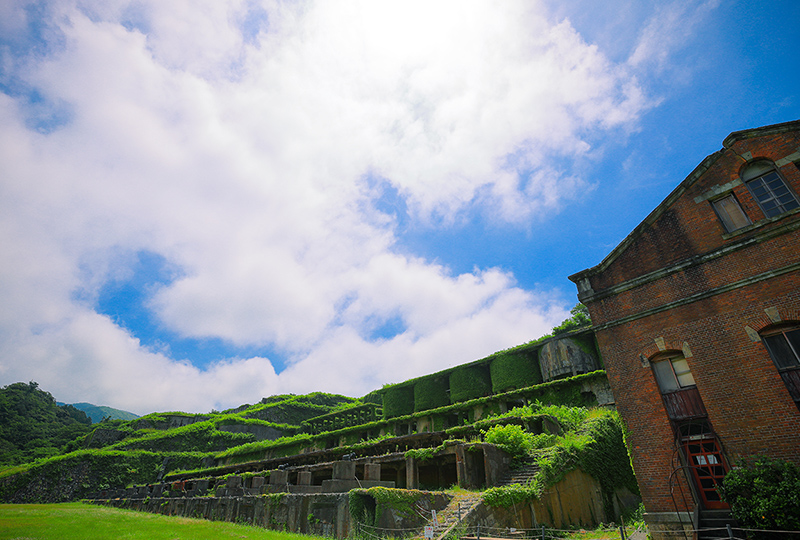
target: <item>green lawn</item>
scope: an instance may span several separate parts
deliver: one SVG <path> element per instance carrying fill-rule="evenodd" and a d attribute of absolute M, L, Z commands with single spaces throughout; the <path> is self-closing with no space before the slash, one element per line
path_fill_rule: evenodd
<path fill-rule="evenodd" d="M 33 540 L 102 540 L 111 539 L 152 540 L 213 540 L 236 539 L 259 540 L 312 540 L 317 537 L 273 531 L 229 523 L 177 517 L 170 517 L 147 513 L 116 509 L 81 503 L 65 503 L 61 504 L 30 504 L 18 505 L 0 504 L 0 539 Z"/>

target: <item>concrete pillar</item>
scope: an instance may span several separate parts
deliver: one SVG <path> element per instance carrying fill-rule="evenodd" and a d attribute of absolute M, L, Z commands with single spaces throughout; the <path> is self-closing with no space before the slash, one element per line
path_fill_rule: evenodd
<path fill-rule="evenodd" d="M 270 485 L 284 485 L 288 484 L 288 470 L 273 470 L 270 474 L 270 479 L 269 481 Z"/>
<path fill-rule="evenodd" d="M 242 488 L 242 476 L 234 475 L 227 478 L 226 485 L 227 488 Z"/>
<path fill-rule="evenodd" d="M 406 489 L 419 489 L 419 477 L 416 459 L 412 457 L 408 457 L 410 458 L 406 458 Z"/>
<path fill-rule="evenodd" d="M 311 471 L 299 471 L 297 481 L 298 485 L 311 485 L 312 481 L 312 475 Z"/>
<path fill-rule="evenodd" d="M 381 465 L 376 463 L 369 463 L 364 465 L 364 481 L 381 481 Z"/>
<path fill-rule="evenodd" d="M 333 463 L 333 469 L 332 478 L 334 479 L 353 480 L 355 477 L 355 470 L 356 466 L 354 462 L 350 461 L 338 461 Z"/>
<path fill-rule="evenodd" d="M 469 476 L 467 472 L 466 463 L 465 448 L 463 444 L 459 444 L 455 447 L 456 469 L 458 486 L 462 488 L 470 488 Z"/>

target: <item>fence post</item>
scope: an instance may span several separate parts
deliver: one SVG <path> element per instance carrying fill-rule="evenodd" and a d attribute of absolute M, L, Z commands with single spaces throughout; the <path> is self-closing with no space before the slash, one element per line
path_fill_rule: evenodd
<path fill-rule="evenodd" d="M 477 540 L 480 540 L 480 526 L 478 523 L 476 531 L 476 536 Z"/>
<path fill-rule="evenodd" d="M 624 526 L 620 525 L 619 529 L 621 540 L 626 540 Z"/>
<path fill-rule="evenodd" d="M 732 539 L 734 538 L 731 526 L 730 524 L 726 524 L 727 531 L 728 535 L 728 538 Z"/>
<path fill-rule="evenodd" d="M 545 533 L 545 525 L 542 525 L 542 529 L 541 538 L 542 540 L 546 540 Z"/>

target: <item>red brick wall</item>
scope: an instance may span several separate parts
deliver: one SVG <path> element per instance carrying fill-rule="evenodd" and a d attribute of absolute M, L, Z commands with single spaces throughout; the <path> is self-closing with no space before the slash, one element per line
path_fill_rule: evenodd
<path fill-rule="evenodd" d="M 763 344 L 751 342 L 744 327 L 749 326 L 758 331 L 768 323 L 764 308 L 779 307 L 782 315 L 800 321 L 800 276 L 793 274 L 639 320 L 599 331 L 597 336 L 618 409 L 629 428 L 634 467 L 647 511 L 674 511 L 669 492 L 669 477 L 675 466 L 675 439 L 651 367 L 642 365 L 641 355 L 650 358 L 659 352 L 654 338 L 663 338 L 667 349 L 680 350 L 685 342 L 693 355 L 687 359 L 714 429 L 728 458 L 735 464 L 740 458 L 757 454 L 788 459 L 800 464 L 800 415 Z"/>
<path fill-rule="evenodd" d="M 737 180 L 746 162 L 740 155 L 751 151 L 753 158 L 768 158 L 776 161 L 800 149 L 800 131 L 743 138 L 705 162 L 709 169 L 693 182 L 684 182 L 675 193 L 684 192 L 620 254 L 604 269 L 589 276 L 593 290 L 601 299 L 586 301 L 597 330 L 597 338 L 620 413 L 629 427 L 634 468 L 648 512 L 675 511 L 668 478 L 677 464 L 675 439 L 651 366 L 643 366 L 642 358 L 648 359 L 660 352 L 655 340 L 662 337 L 666 349 L 689 349 L 688 361 L 712 425 L 728 458 L 735 464 L 742 457 L 761 455 L 786 458 L 800 464 L 800 414 L 762 342 L 753 342 L 745 327 L 759 332 L 772 323 L 764 309 L 777 308 L 782 321 L 800 321 L 800 272 L 795 271 L 772 277 L 713 296 L 621 324 L 614 321 L 753 276 L 800 262 L 800 231 L 791 225 L 800 225 L 800 213 L 795 212 L 758 224 L 765 217 L 744 184 L 732 190 L 756 227 L 737 234 L 727 235 L 707 199 L 695 203 L 695 198 L 716 186 Z M 684 270 L 602 297 L 605 289 L 683 261 L 688 261 L 727 246 L 738 245 L 749 239 L 760 239 L 700 264 L 693 264 Z M 792 162 L 779 169 L 795 193 L 800 193 L 800 170 Z M 772 239 L 762 234 L 767 231 L 776 232 Z"/>

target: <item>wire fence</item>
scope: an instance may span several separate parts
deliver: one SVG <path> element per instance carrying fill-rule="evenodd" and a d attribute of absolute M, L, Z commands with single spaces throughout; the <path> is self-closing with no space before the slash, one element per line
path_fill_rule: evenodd
<path fill-rule="evenodd" d="M 627 540 L 634 534 L 647 535 L 647 530 L 643 528 L 607 527 L 599 527 L 591 530 L 581 529 L 564 529 L 550 528 L 543 526 L 535 528 L 521 528 L 474 526 L 468 526 L 463 523 L 457 523 L 445 538 L 456 540 L 464 538 L 479 540 L 483 538 L 518 540 L 563 540 L 575 537 L 590 539 L 596 536 L 608 539 L 612 533 L 622 540 Z M 800 531 L 751 529 L 727 526 L 725 527 L 684 530 L 696 538 L 706 537 L 721 540 L 745 540 L 768 536 L 772 538 L 782 540 L 800 539 Z M 377 540 L 389 538 L 425 538 L 422 527 L 406 528 L 381 528 L 357 522 L 353 523 L 355 536 Z M 434 528 L 434 534 L 426 538 L 440 538 Z M 440 528 L 438 532 L 440 536 L 445 531 Z"/>
<path fill-rule="evenodd" d="M 622 535 L 623 540 L 627 540 L 630 531 L 621 532 L 617 527 L 596 528 L 589 531 L 584 530 L 548 528 L 544 527 L 527 529 L 521 528 L 474 526 L 468 526 L 463 523 L 457 523 L 450 527 L 435 527 L 429 523 L 429 526 L 435 530 L 432 538 L 442 538 L 443 533 L 450 530 L 446 537 L 455 539 L 466 538 L 503 538 L 513 540 L 547 540 L 554 539 L 563 540 L 571 535 L 591 533 L 593 532 L 602 533 L 616 532 Z M 424 527 L 402 528 L 382 528 L 354 521 L 353 525 L 355 536 L 379 539 L 394 538 L 425 538 L 423 531 Z"/>

